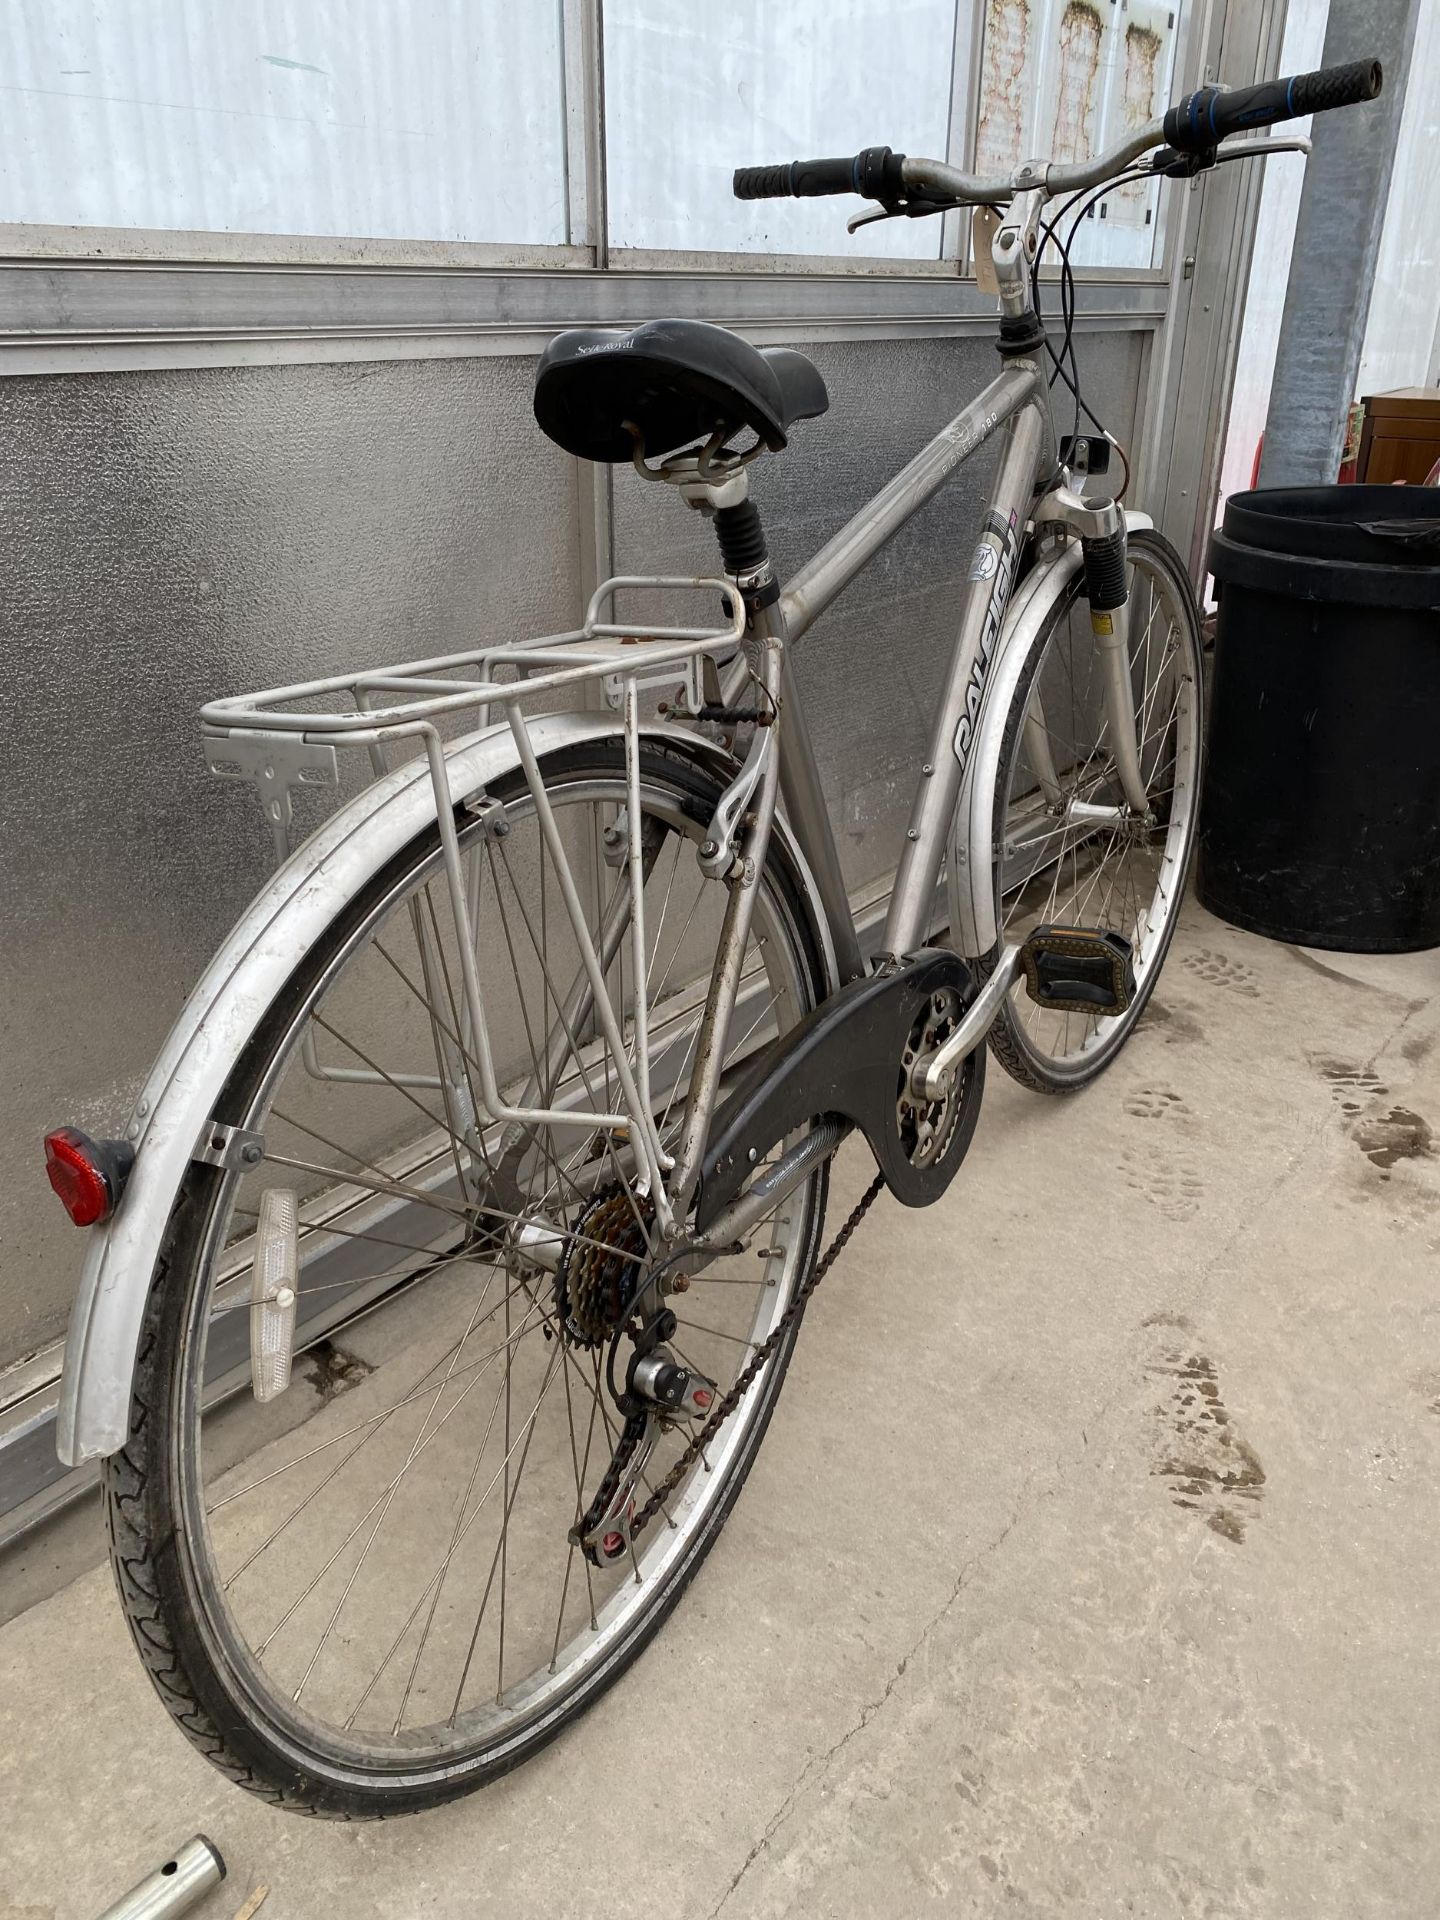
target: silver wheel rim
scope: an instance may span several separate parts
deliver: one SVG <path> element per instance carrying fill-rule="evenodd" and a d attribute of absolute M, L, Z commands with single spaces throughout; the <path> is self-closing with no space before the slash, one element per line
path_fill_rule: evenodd
<path fill-rule="evenodd" d="M 1023 721 L 1005 778 L 1004 811 L 1008 860 L 998 847 L 997 906 L 1001 945 L 1022 938 L 1034 926 L 1048 921 L 1115 929 L 1131 940 L 1137 992 L 1131 1008 L 1119 1016 L 1053 1012 L 1035 1005 L 1020 983 L 1006 1000 L 1010 1030 L 1034 1065 L 1057 1076 L 1086 1074 L 1122 1043 L 1154 981 L 1183 891 L 1197 812 L 1201 725 L 1198 643 L 1187 604 L 1162 560 L 1138 543 L 1131 546 L 1131 654 L 1142 768 L 1150 798 L 1163 806 L 1162 828 L 1149 837 L 1102 831 L 1062 831 L 1041 849 L 1033 845 L 1045 830 L 1037 817 L 1045 804 L 1023 753 Z M 1104 753 L 1109 721 L 1095 715 L 1099 694 L 1083 590 L 1078 584 L 1045 642 L 1045 651 L 1026 689 L 1027 720 L 1040 704 L 1065 796 L 1094 800 L 1117 795 L 1113 758 Z"/>
<path fill-rule="evenodd" d="M 333 1715 L 311 1711 L 317 1689 L 315 1667 L 335 1642 L 337 1629 L 354 1614 L 353 1585 L 367 1562 L 366 1531 L 358 1533 L 349 1551 L 324 1568 L 320 1583 L 272 1629 L 271 1639 L 258 1649 L 240 1621 L 232 1597 L 257 1564 L 252 1542 L 236 1537 L 227 1550 L 217 1546 L 216 1534 L 228 1523 L 221 1516 L 238 1513 L 311 1459 L 342 1453 L 362 1427 L 353 1458 L 389 1422 L 358 1402 L 351 1416 L 348 1395 L 294 1430 L 302 1437 L 288 1466 L 279 1466 L 263 1452 L 242 1465 L 224 1468 L 212 1484 L 205 1484 L 203 1445 L 190 1445 L 191 1471 L 181 1459 L 179 1489 L 193 1541 L 190 1577 L 194 1586 L 197 1619 L 216 1654 L 242 1686 L 272 1730 L 303 1759 L 322 1752 L 339 1768 L 392 1776 L 424 1766 L 489 1765 L 588 1692 L 621 1650 L 640 1634 L 700 1541 L 748 1450 L 767 1398 L 768 1377 L 764 1375 L 707 1449 L 705 1459 L 677 1489 L 620 1569 L 598 1574 L 563 1537 L 556 1543 L 555 1562 L 564 1566 L 552 1586 L 556 1604 L 546 1645 L 549 1658 L 526 1669 L 514 1650 L 515 1585 L 508 1609 L 503 1605 L 506 1586 L 517 1578 L 509 1563 L 517 1543 L 516 1508 L 507 1505 L 501 1534 L 513 1544 L 501 1549 L 505 1566 L 499 1577 L 500 1608 L 490 1605 L 490 1621 L 499 1616 L 500 1659 L 485 1687 L 478 1684 L 480 1668 L 473 1646 L 450 1713 L 439 1720 L 417 1717 L 419 1707 L 437 1691 L 417 1683 L 433 1641 L 434 1620 L 446 1603 L 481 1508 L 462 1499 L 437 1554 L 428 1589 L 423 1579 L 411 1607 L 398 1607 L 399 1634 L 380 1635 L 375 1643 L 388 1658 L 344 1725 Z M 534 1475 L 536 1463 L 526 1442 L 527 1418 L 531 1442 L 540 1434 L 542 1419 L 557 1415 L 574 1447 L 571 1479 L 587 1494 L 592 1493 L 606 1462 L 618 1416 L 592 1393 L 590 1413 L 577 1419 L 582 1381 L 574 1377 L 582 1362 L 593 1373 L 596 1356 L 552 1339 L 547 1382 L 533 1408 L 514 1392 L 503 1409 L 498 1378 L 493 1393 L 463 1385 L 466 1374 L 484 1376 L 486 1354 L 466 1350 L 473 1324 L 452 1351 L 434 1424 L 423 1426 L 415 1460 L 401 1467 L 397 1485 L 385 1499 L 394 1471 L 380 1471 L 382 1507 L 371 1540 L 378 1538 L 396 1510 L 400 1487 L 410 1482 L 420 1458 L 440 1446 L 440 1429 L 465 1423 L 463 1403 L 473 1397 L 489 1422 L 489 1435 L 503 1434 L 509 1422 L 509 1444 L 487 1456 L 483 1440 L 476 1455 L 507 1463 L 491 1488 L 509 1489 L 514 1475 L 518 1500 L 521 1473 Z M 770 1329 L 791 1299 L 812 1234 L 810 1188 L 793 1195 L 758 1231 L 753 1243 L 771 1249 L 758 1268 L 762 1278 L 745 1281 L 719 1267 L 695 1279 L 685 1302 L 700 1301 L 704 1311 L 698 1315 L 675 1301 L 682 1325 L 673 1344 L 682 1357 L 702 1365 L 723 1390 L 728 1381 L 714 1355 L 734 1351 L 731 1375 Z M 810 990 L 780 896 L 766 886 L 746 962 L 762 984 L 758 1012 L 742 1000 L 734 1025 L 732 1051 L 763 1040 L 775 1021 L 787 1026 L 808 1003 Z M 391 928 L 423 889 L 434 863 L 402 891 L 380 903 L 337 955 L 275 1052 L 261 1103 L 269 1123 L 286 1110 L 284 1090 L 292 1068 L 304 1059 L 300 1043 L 332 1003 L 357 954 L 370 950 L 376 929 Z M 667 961 L 663 927 L 678 924 L 682 862 L 694 869 L 692 847 L 703 835 L 703 827 L 688 817 L 678 796 L 646 780 L 644 810 L 663 822 L 667 831 L 650 880 L 657 890 L 656 909 L 646 908 L 650 925 L 657 928 L 649 974 L 662 973 Z M 194 1432 L 197 1362 L 219 1311 L 226 1310 L 226 1295 L 214 1292 L 209 1276 L 215 1266 L 215 1255 L 207 1253 L 204 1284 L 196 1288 L 183 1377 L 185 1413 L 180 1431 Z M 341 1597 L 321 1631 L 321 1642 L 296 1688 L 294 1662 L 281 1675 L 266 1664 L 283 1634 L 328 1593 L 327 1605 Z M 624 795 L 618 777 L 567 779 L 551 797 L 557 808 L 590 809 L 598 849 L 601 819 L 613 816 Z M 536 1312 L 533 1299 L 523 1307 L 532 1322 L 517 1334 L 514 1329 L 523 1304 L 504 1277 L 506 1315 L 512 1316 L 503 1365 L 506 1378 L 519 1371 L 518 1356 L 528 1340 L 532 1353 L 542 1344 L 544 1325 L 558 1326 L 558 1310 Z M 232 1178 L 212 1214 L 207 1247 L 214 1248 L 224 1236 L 226 1217 L 233 1217 L 244 1182 Z M 433 1374 L 402 1393 L 391 1406 L 391 1419 L 423 1412 L 435 1381 Z M 686 1436 L 677 1431 L 663 1453 L 658 1448 L 639 1491 L 654 1485 Z M 299 1511 L 319 1517 L 321 1496 L 313 1492 L 297 1506 L 291 1498 L 289 1515 L 267 1546 L 294 1528 Z M 278 1165 L 292 1165 L 297 1156 L 270 1154 L 268 1128 L 266 1163 L 253 1178 L 264 1179 Z M 515 834 L 533 816 L 527 796 L 509 808 Z M 670 959 L 680 959 L 691 934 L 680 930 Z M 341 1431 L 317 1436 L 311 1430 L 322 1416 Z M 391 1704 L 397 1687 L 401 1697 L 399 1715 L 388 1719 Z M 322 1028 L 332 1039 L 340 1030 L 332 1018 Z M 376 1057 L 361 1044 L 352 1047 L 358 1057 Z M 504 1643 L 508 1627 L 512 1641 L 508 1663 Z M 482 1601 L 475 1642 L 487 1611 Z M 455 1274 L 476 1263 L 455 1262 Z M 493 1304 L 477 1324 L 483 1325 L 493 1315 Z M 332 1418 L 337 1406 L 345 1409 L 344 1418 Z M 467 1690 L 469 1675 L 476 1674 L 477 1684 Z M 266 1447 L 285 1446 L 286 1435 Z M 421 1639 L 428 1618 L 431 1637 Z M 497 1592 L 493 1565 L 490 1592 Z M 710 884 L 709 895 L 723 891 Z"/>

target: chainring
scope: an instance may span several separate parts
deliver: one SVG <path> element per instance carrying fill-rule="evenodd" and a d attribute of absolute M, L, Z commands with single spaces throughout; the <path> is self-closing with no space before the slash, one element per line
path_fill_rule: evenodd
<path fill-rule="evenodd" d="M 948 1090 L 937 1100 L 927 1101 L 914 1094 L 909 1077 L 916 1060 L 934 1052 L 957 1028 L 965 1012 L 959 993 L 944 987 L 931 995 L 916 1019 L 903 1054 L 896 1103 L 896 1123 L 902 1150 L 915 1168 L 930 1168 L 942 1160 L 951 1144 L 968 1094 L 965 1083 L 968 1063 L 952 1077 Z"/>

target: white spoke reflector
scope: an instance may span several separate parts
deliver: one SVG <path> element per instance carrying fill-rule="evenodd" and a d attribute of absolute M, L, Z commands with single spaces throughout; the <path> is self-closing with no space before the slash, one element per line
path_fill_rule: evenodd
<path fill-rule="evenodd" d="M 292 1364 L 298 1281 L 298 1205 L 294 1190 L 274 1186 L 263 1193 L 260 1202 L 253 1267 L 250 1318 L 251 1376 L 255 1400 L 267 1403 L 288 1389 Z"/>

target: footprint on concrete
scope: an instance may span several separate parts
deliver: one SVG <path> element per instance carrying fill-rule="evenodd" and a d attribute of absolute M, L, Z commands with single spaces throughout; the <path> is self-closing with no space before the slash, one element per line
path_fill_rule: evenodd
<path fill-rule="evenodd" d="M 1182 963 L 1189 972 L 1207 985 L 1219 987 L 1248 997 L 1260 997 L 1258 977 L 1252 969 L 1214 950 L 1201 949 L 1185 955 Z"/>
<path fill-rule="evenodd" d="M 1157 1033 L 1166 1047 L 1204 1042 L 1206 1029 L 1193 1013 L 1175 1005 L 1160 1002 L 1153 995 L 1141 1013 L 1135 1029 L 1136 1034 Z"/>
<path fill-rule="evenodd" d="M 1436 1157 L 1433 1129 L 1425 1117 L 1402 1105 L 1386 1105 L 1391 1089 L 1371 1067 L 1325 1057 L 1312 1057 L 1315 1067 L 1330 1089 L 1347 1121 L 1347 1131 L 1365 1157 L 1380 1171 L 1381 1179 L 1388 1179 L 1390 1171 L 1400 1160 L 1424 1160 Z"/>
<path fill-rule="evenodd" d="M 1402 1106 L 1392 1106 L 1385 1112 L 1358 1117 L 1352 1124 L 1350 1134 L 1370 1162 L 1382 1171 L 1382 1178 L 1388 1178 L 1389 1171 L 1399 1160 L 1421 1160 L 1435 1157 L 1432 1128 L 1423 1117 Z"/>
<path fill-rule="evenodd" d="M 1205 1195 L 1205 1183 L 1198 1175 L 1176 1162 L 1152 1149 L 1142 1150 L 1124 1149 L 1119 1156 L 1121 1174 L 1126 1186 L 1158 1208 L 1167 1219 L 1183 1222 L 1195 1213 Z"/>
<path fill-rule="evenodd" d="M 1253 1447 L 1241 1435 L 1223 1400 L 1215 1362 L 1207 1355 L 1185 1348 L 1166 1348 L 1152 1370 L 1164 1384 L 1165 1396 L 1157 1408 L 1156 1460 L 1151 1472 L 1162 1482 L 1174 1506 L 1196 1514 L 1209 1529 L 1236 1544 L 1242 1543 L 1266 1482 L 1265 1471 Z"/>
<path fill-rule="evenodd" d="M 1119 1156 L 1122 1177 L 1127 1187 L 1153 1204 L 1169 1219 L 1183 1222 L 1196 1211 L 1205 1193 L 1205 1183 L 1194 1170 L 1186 1137 L 1192 1130 L 1193 1113 L 1180 1095 L 1165 1087 L 1141 1087 L 1128 1094 L 1123 1101 L 1124 1112 L 1133 1118 L 1159 1124 L 1141 1147 L 1125 1147 Z"/>
<path fill-rule="evenodd" d="M 1181 1096 L 1170 1090 L 1162 1088 L 1140 1088 L 1127 1095 L 1123 1103 L 1125 1112 L 1135 1118 L 1157 1120 L 1169 1117 L 1177 1119 L 1189 1118 L 1191 1112 Z"/>
<path fill-rule="evenodd" d="M 1364 1101 L 1387 1096 L 1389 1090 L 1370 1067 L 1325 1056 L 1312 1056 L 1312 1062 L 1321 1076 L 1327 1083 L 1341 1111 L 1350 1114 L 1359 1112 Z"/>

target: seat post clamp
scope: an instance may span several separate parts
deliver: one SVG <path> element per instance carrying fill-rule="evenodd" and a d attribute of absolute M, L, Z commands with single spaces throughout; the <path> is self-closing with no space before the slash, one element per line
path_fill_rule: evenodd
<path fill-rule="evenodd" d="M 743 603 L 752 617 L 779 600 L 781 591 L 770 561 L 767 557 L 758 567 L 733 575 Z"/>

